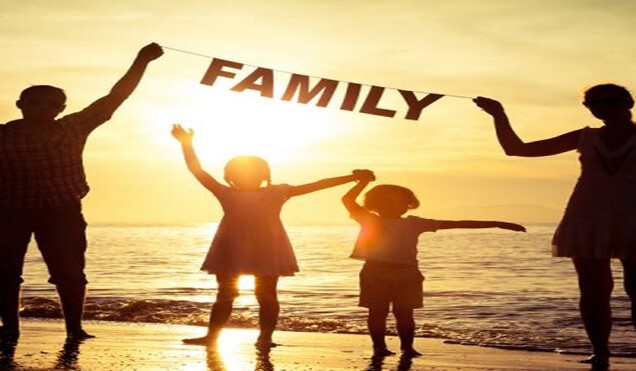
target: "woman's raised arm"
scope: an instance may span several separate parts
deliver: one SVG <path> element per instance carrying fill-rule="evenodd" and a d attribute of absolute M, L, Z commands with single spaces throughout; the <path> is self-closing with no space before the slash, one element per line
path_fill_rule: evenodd
<path fill-rule="evenodd" d="M 535 157 L 548 156 L 562 153 L 576 149 L 582 129 L 578 129 L 555 137 L 526 143 L 521 140 L 512 127 L 501 103 L 495 100 L 483 97 L 478 97 L 473 100 L 477 106 L 478 106 L 493 117 L 496 132 L 498 140 L 505 153 L 510 156 L 531 157 Z"/>

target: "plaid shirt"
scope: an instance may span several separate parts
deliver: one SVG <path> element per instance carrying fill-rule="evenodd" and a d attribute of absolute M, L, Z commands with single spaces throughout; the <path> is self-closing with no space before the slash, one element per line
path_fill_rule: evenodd
<path fill-rule="evenodd" d="M 89 190 L 83 166 L 82 155 L 87 137 L 96 127 L 109 120 L 117 106 L 112 100 L 105 97 L 95 102 L 83 110 L 63 117 L 53 123 L 41 125 L 28 123 L 21 119 L 12 121 L 0 126 L 0 208 L 45 208 L 56 207 L 73 200 L 78 200 L 84 197 Z"/>

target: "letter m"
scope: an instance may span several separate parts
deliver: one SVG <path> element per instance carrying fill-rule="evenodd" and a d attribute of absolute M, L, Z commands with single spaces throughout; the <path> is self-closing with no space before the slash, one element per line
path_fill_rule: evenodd
<path fill-rule="evenodd" d="M 320 95 L 317 106 L 326 107 L 330 101 L 338 85 L 338 81 L 321 78 L 320 80 L 313 88 L 309 89 L 309 76 L 296 74 L 292 74 L 286 90 L 281 99 L 290 102 L 298 91 L 298 103 L 307 103 L 317 96 Z"/>

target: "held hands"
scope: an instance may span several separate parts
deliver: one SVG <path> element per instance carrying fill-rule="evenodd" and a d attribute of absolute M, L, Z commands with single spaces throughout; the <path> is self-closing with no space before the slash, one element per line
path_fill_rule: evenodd
<path fill-rule="evenodd" d="M 484 97 L 478 97 L 473 99 L 473 102 L 482 109 L 489 114 L 493 116 L 498 115 L 504 114 L 504 109 L 502 105 L 499 101 L 492 99 Z"/>
<path fill-rule="evenodd" d="M 140 49 L 137 56 L 137 60 L 147 63 L 156 59 L 163 55 L 163 50 L 159 44 L 153 42 L 147 45 Z"/>
<path fill-rule="evenodd" d="M 174 124 L 171 132 L 172 136 L 176 139 L 183 145 L 187 145 L 192 143 L 192 138 L 193 140 L 194 133 L 193 129 L 189 129 L 187 130 L 183 128 L 180 124 Z"/>
<path fill-rule="evenodd" d="M 375 180 L 376 179 L 374 174 L 372 171 L 364 169 L 358 169 L 352 171 L 352 174 L 354 178 L 357 182 L 361 182 L 368 183 Z"/>

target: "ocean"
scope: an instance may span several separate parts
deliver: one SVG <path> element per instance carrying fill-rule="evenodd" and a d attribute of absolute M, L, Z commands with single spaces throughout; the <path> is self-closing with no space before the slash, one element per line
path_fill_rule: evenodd
<path fill-rule="evenodd" d="M 579 317 L 576 275 L 569 259 L 550 257 L 550 241 L 555 224 L 531 224 L 526 234 L 494 229 L 448 230 L 421 234 L 419 248 L 420 267 L 425 276 L 425 307 L 415 311 L 417 336 L 441 338 L 453 343 L 550 352 L 589 353 L 590 348 Z M 206 325 L 216 286 L 214 276 L 198 271 L 216 228 L 216 223 L 167 226 L 129 225 L 90 225 L 88 231 L 87 274 L 90 282 L 85 319 L 98 320 Z M 363 262 L 348 258 L 358 231 L 357 225 L 345 226 L 287 226 L 301 269 L 297 276 L 280 278 L 279 285 L 281 312 L 278 330 L 366 334 L 366 310 L 357 306 L 359 271 Z M 21 316 L 26 317 L 61 318 L 54 286 L 47 283 L 48 273 L 37 248 L 33 243 L 29 248 L 25 265 Z M 611 341 L 613 354 L 636 356 L 636 342 L 629 312 L 630 303 L 622 288 L 622 266 L 616 260 L 613 264 L 616 286 L 612 300 L 614 323 Z M 236 301 L 229 327 L 256 328 L 258 313 L 253 291 L 253 279 L 248 276 L 240 278 L 241 295 Z M 394 320 L 389 318 L 389 331 L 394 334 Z"/>

